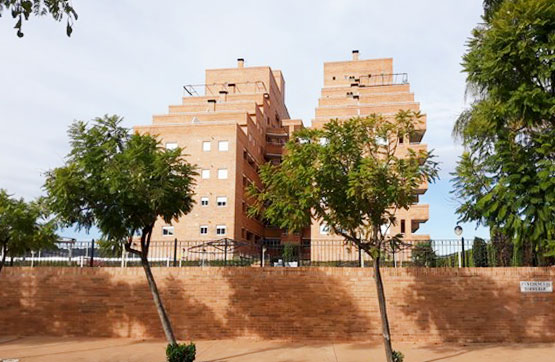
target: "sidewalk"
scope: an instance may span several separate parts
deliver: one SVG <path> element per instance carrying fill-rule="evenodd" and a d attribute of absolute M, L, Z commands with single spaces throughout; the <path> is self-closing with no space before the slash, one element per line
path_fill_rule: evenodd
<path fill-rule="evenodd" d="M 0 359 L 17 359 L 21 362 L 45 362 L 64 361 L 81 362 L 112 361 L 149 362 L 164 361 L 165 342 L 160 340 L 148 340 L 84 338 L 26 337 L 0 337 Z M 334 344 L 326 343 L 301 343 L 243 340 L 220 340 L 216 341 L 197 341 L 197 362 L 248 362 L 261 361 L 284 362 L 339 362 L 384 361 L 383 348 L 381 344 L 347 343 Z M 422 346 L 404 343 L 399 343 L 394 346 L 405 354 L 405 362 L 431 362 L 435 361 L 454 362 L 503 362 L 507 361 L 518 362 L 532 361 L 539 362 L 555 362 L 555 344 L 518 344 L 494 345 L 490 344 L 458 345 L 436 345 Z"/>

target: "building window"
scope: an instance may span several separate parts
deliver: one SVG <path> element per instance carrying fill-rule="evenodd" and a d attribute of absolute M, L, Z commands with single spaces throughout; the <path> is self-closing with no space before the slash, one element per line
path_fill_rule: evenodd
<path fill-rule="evenodd" d="M 320 234 L 324 234 L 325 235 L 329 234 L 329 226 L 326 224 L 321 224 L 320 227 Z"/>
<path fill-rule="evenodd" d="M 201 206 L 208 206 L 209 202 L 209 198 L 207 197 L 201 197 Z"/>
<path fill-rule="evenodd" d="M 218 144 L 218 150 L 221 151 L 228 151 L 229 149 L 229 143 L 226 139 L 225 141 L 219 141 Z"/>
<path fill-rule="evenodd" d="M 401 234 L 405 234 L 406 231 L 405 220 L 401 220 L 400 225 L 400 230 Z"/>
<path fill-rule="evenodd" d="M 227 197 L 223 196 L 219 197 L 217 197 L 217 206 L 219 207 L 223 207 L 227 206 Z"/>
<path fill-rule="evenodd" d="M 389 143 L 387 138 L 381 137 L 376 137 L 376 144 L 379 146 L 387 146 L 388 144 Z"/>
<path fill-rule="evenodd" d="M 201 175 L 202 179 L 209 179 L 210 177 L 210 170 L 204 169 L 201 171 Z"/>
<path fill-rule="evenodd" d="M 228 177 L 228 170 L 226 169 L 218 169 L 218 179 L 227 179 Z"/>
<path fill-rule="evenodd" d="M 201 225 L 200 228 L 200 234 L 203 235 L 207 235 L 208 233 L 208 226 L 204 225 Z"/>
<path fill-rule="evenodd" d="M 177 148 L 178 147 L 177 143 L 173 142 L 167 142 L 165 146 L 167 150 L 173 150 Z"/>
<path fill-rule="evenodd" d="M 163 226 L 162 229 L 162 235 L 165 236 L 169 236 L 174 235 L 174 227 L 172 226 Z"/>
<path fill-rule="evenodd" d="M 224 225 L 217 225 L 216 228 L 216 234 L 219 235 L 225 235 L 226 233 L 226 226 Z"/>
<path fill-rule="evenodd" d="M 205 152 L 207 152 L 211 150 L 211 142 L 209 141 L 203 141 L 202 144 L 202 150 Z"/>

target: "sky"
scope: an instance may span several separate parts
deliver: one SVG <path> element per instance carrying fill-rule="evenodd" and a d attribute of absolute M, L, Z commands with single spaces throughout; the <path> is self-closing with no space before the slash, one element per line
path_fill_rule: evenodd
<path fill-rule="evenodd" d="M 432 185 L 420 202 L 430 204 L 430 220 L 421 226 L 419 233 L 428 234 L 434 239 L 453 239 L 457 216 L 454 212 L 458 204 L 451 194 L 451 173 L 463 148 L 451 138 L 452 127 L 458 114 L 469 105 L 465 95 L 465 75 L 460 64 L 471 29 L 480 21 L 482 1 L 438 0 L 345 0 L 213 1 L 72 0 L 79 17 L 70 38 L 65 35 L 65 23 L 58 23 L 47 17 L 32 18 L 24 24 L 22 40 L 16 36 L 15 22 L 7 12 L 0 19 L 0 185 L 14 195 L 28 200 L 43 194 L 44 172 L 62 165 L 69 148 L 67 129 L 73 120 L 87 120 L 106 114 L 123 115 L 127 127 L 149 124 L 153 114 L 166 113 L 168 104 L 179 104 L 183 85 L 204 83 L 204 69 L 235 67 L 237 58 L 245 58 L 246 67 L 267 65 L 283 71 L 286 82 L 286 102 L 291 118 L 301 119 L 309 126 L 323 83 L 323 62 L 349 60 L 353 49 L 359 49 L 361 59 L 393 57 L 395 73 L 408 73 L 412 91 L 428 119 L 427 132 L 423 140 L 433 150 L 441 164 L 440 180 Z M 488 237 L 488 229 L 471 224 L 462 224 L 466 238 L 477 236 Z M 83 239 L 96 236 L 65 229 L 64 235 Z"/>

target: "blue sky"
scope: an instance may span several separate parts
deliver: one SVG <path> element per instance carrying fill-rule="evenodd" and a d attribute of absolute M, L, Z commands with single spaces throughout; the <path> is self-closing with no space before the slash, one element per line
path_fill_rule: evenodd
<path fill-rule="evenodd" d="M 15 22 L 6 14 L 0 18 L 1 69 L 0 96 L 0 186 L 13 194 L 29 199 L 40 195 L 44 171 L 62 164 L 69 148 L 66 130 L 74 119 L 86 120 L 106 114 L 117 114 L 125 117 L 125 126 L 150 123 L 152 115 L 165 112 L 168 105 L 179 103 L 183 84 L 203 83 L 205 68 L 234 67 L 237 58 L 244 57 L 247 66 L 266 65 L 283 71 L 286 81 L 286 103 L 292 118 L 302 118 L 307 125 L 313 117 L 323 80 L 323 61 L 349 60 L 351 49 L 359 49 L 361 58 L 394 57 L 394 72 L 406 72 L 417 100 L 428 117 L 428 131 L 423 141 L 437 154 L 442 168 L 440 181 L 432 185 L 420 202 L 430 203 L 430 219 L 418 232 L 430 234 L 434 239 L 454 238 L 453 229 L 458 217 L 453 213 L 458 203 L 450 195 L 450 174 L 462 149 L 451 137 L 451 128 L 457 116 L 468 104 L 465 98 L 465 79 L 460 64 L 471 29 L 480 21 L 482 1 L 432 0 L 354 1 L 348 0 L 288 1 L 143 1 L 73 0 L 79 16 L 71 38 L 65 37 L 65 25 L 46 18 L 34 18 L 24 24 L 25 38 L 18 39 L 13 28 Z M 486 229 L 467 223 L 464 236 L 489 236 Z M 65 236 L 92 237 L 68 229 Z"/>

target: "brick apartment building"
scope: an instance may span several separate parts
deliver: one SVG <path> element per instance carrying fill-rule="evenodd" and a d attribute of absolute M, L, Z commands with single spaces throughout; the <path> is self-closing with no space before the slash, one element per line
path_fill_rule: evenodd
<path fill-rule="evenodd" d="M 244 67 L 244 59 L 239 59 L 236 68 L 206 70 L 205 84 L 186 87 L 181 105 L 170 105 L 167 114 L 155 115 L 151 125 L 134 127 L 136 131 L 159 136 L 166 148 L 182 147 L 190 163 L 197 164 L 199 175 L 196 188 L 196 204 L 191 213 L 170 225 L 160 222 L 156 225 L 152 240 L 213 240 L 225 237 L 241 241 L 258 242 L 263 239 L 270 243 L 297 242 L 338 239 L 328 233 L 327 227 L 315 221 L 311 227 L 296 235 L 290 235 L 246 216 L 247 202 L 245 187 L 251 183 L 261 184 L 256 170 L 266 162 L 280 163 L 283 145 L 294 131 L 303 127 L 302 120 L 292 119 L 284 102 L 285 81 L 281 71 L 266 67 Z M 387 118 L 402 109 L 419 110 L 419 103 L 415 102 L 406 74 L 393 74 L 392 58 L 365 60 L 358 59 L 358 51 L 353 51 L 353 60 L 324 63 L 324 83 L 312 127 L 320 127 L 332 118 L 346 119 L 380 112 Z M 416 204 L 408 210 L 402 210 L 397 213 L 398 223 L 392 233 L 403 232 L 408 240 L 428 240 L 429 236 L 415 234 L 421 223 L 428 221 L 428 205 Z M 406 152 L 406 148 L 426 149 L 426 145 L 420 143 L 426 129 L 425 115 L 416 126 L 418 133 L 410 139 L 404 139 L 398 152 Z M 427 188 L 425 182 L 418 193 L 423 194 Z"/>

